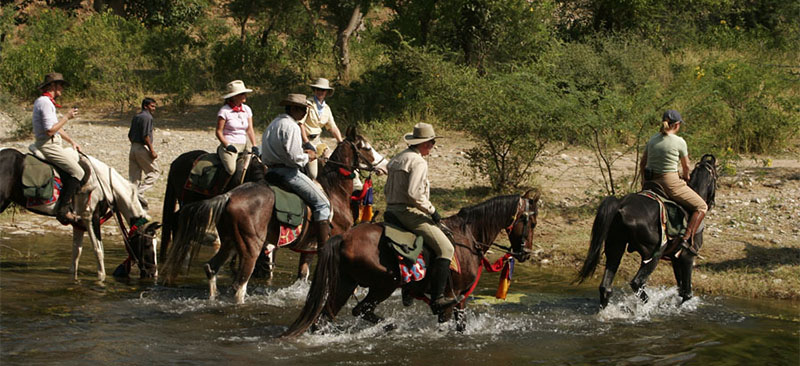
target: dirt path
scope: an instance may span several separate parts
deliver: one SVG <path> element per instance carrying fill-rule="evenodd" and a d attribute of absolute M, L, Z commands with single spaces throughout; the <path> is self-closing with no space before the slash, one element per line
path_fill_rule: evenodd
<path fill-rule="evenodd" d="M 747 296 L 760 296 L 800 299 L 800 161 L 795 157 L 771 157 L 771 166 L 765 166 L 766 156 L 737 162 L 735 174 L 720 177 L 716 203 L 707 219 L 707 239 L 696 267 L 695 287 L 700 292 Z M 585 254 L 594 208 L 599 197 L 606 195 L 592 152 L 578 148 L 554 149 L 543 156 L 532 181 L 541 187 L 543 204 L 536 234 L 537 249 L 536 265 L 556 267 L 553 270 L 576 271 Z M 168 164 L 181 153 L 195 149 L 212 151 L 218 146 L 213 133 L 216 104 L 197 105 L 186 114 L 158 111 L 155 117 L 155 144 L 163 174 L 154 188 L 146 192 L 146 197 L 151 204 L 150 215 L 159 220 Z M 127 130 L 135 110 L 124 114 L 82 111 L 81 117 L 68 123 L 68 131 L 81 145 L 85 153 L 98 157 L 127 177 L 128 151 Z M 448 206 L 448 213 L 455 213 L 455 207 L 482 200 L 470 187 L 487 185 L 472 174 L 464 151 L 472 145 L 465 136 L 448 131 L 448 138 L 441 140 L 429 158 L 431 186 L 444 190 L 470 195 Z M 29 213 L 20 211 L 0 215 L 0 240 L 11 235 L 26 235 L 58 230 L 69 236 L 71 229 Z M 632 174 L 635 165 L 634 156 L 620 156 L 615 166 L 618 179 Z M 617 285 L 624 283 L 632 277 L 638 264 L 635 256 L 625 256 Z M 669 266 L 660 266 L 652 278 L 652 284 L 674 285 Z M 0 130 L 5 138 L 15 121 L 0 112 Z M 26 151 L 32 139 L 21 141 L 2 141 L 2 146 Z M 403 148 L 398 136 L 398 144 L 383 151 L 390 157 Z M 108 235 L 118 235 L 110 224 L 103 229 Z M 434 203 L 439 204 L 440 197 L 433 197 Z M 259 140 L 263 127 L 256 131 Z"/>

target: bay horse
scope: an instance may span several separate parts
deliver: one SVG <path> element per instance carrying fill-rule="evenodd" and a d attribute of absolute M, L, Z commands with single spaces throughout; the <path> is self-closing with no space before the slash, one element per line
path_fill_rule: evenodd
<path fill-rule="evenodd" d="M 243 184 L 224 194 L 210 199 L 187 205 L 181 209 L 176 238 L 167 255 L 164 270 L 167 285 L 172 283 L 181 270 L 187 257 L 190 262 L 199 249 L 198 242 L 202 240 L 209 226 L 214 223 L 222 244 L 219 250 L 203 267 L 209 280 L 209 297 L 213 299 L 217 297 L 216 277 L 221 266 L 229 260 L 234 251 L 239 256 L 234 278 L 235 299 L 238 304 L 243 303 L 249 279 L 253 271 L 256 261 L 266 244 L 278 242 L 279 224 L 273 215 L 274 194 L 265 180 Z M 339 143 L 317 179 L 330 201 L 332 213 L 332 235 L 344 232 L 354 224 L 349 201 L 353 190 L 352 174 L 356 171 L 372 169 L 371 147 L 363 137 L 356 134 L 356 128 L 348 128 L 345 139 Z M 316 241 L 316 225 L 307 225 L 306 229 L 291 247 L 305 248 L 307 243 Z"/>
<path fill-rule="evenodd" d="M 649 276 L 655 270 L 660 258 L 653 258 L 654 254 L 660 251 L 661 241 L 661 224 L 659 204 L 652 199 L 634 192 L 619 199 L 613 196 L 606 197 L 598 207 L 592 230 L 590 245 L 587 256 L 578 275 L 577 282 L 582 282 L 593 274 L 598 263 L 603 245 L 606 258 L 606 269 L 599 288 L 601 309 L 606 307 L 612 294 L 612 283 L 626 248 L 628 252 L 638 252 L 641 257 L 640 267 L 630 285 L 644 303 L 649 299 L 644 287 Z M 709 209 L 714 205 L 717 175 L 715 156 L 706 153 L 699 161 L 691 173 L 688 186 L 700 195 L 708 205 Z M 696 255 L 688 250 L 682 250 L 677 258 L 671 258 L 674 275 L 679 289 L 679 294 L 684 302 L 692 298 L 692 271 Z M 703 232 L 702 226 L 693 237 L 698 250 L 702 246 Z"/>
<path fill-rule="evenodd" d="M 182 154 L 171 163 L 162 208 L 162 225 L 161 242 L 159 252 L 159 260 L 163 262 L 173 237 L 177 229 L 176 223 L 179 216 L 179 211 L 176 207 L 211 198 L 211 196 L 194 191 L 185 189 L 185 184 L 195 161 L 208 152 L 201 150 L 194 150 Z M 221 193 L 227 192 L 243 183 L 254 182 L 264 179 L 266 168 L 259 158 L 254 156 L 250 161 L 243 178 L 241 173 L 236 173 L 222 190 Z M 301 252 L 297 273 L 297 279 L 307 280 L 309 275 L 309 268 L 314 256 L 311 252 Z M 364 152 L 372 156 L 372 161 L 379 162 L 375 164 L 376 171 L 379 175 L 385 172 L 388 161 L 365 141 Z M 274 251 L 269 256 L 261 255 L 254 275 L 270 277 Z"/>
<path fill-rule="evenodd" d="M 175 208 L 179 205 L 183 205 L 207 199 L 212 196 L 186 189 L 185 185 L 196 160 L 208 152 L 201 150 L 195 150 L 181 154 L 171 163 L 167 180 L 167 185 L 163 201 L 162 212 L 162 227 L 159 260 L 163 261 L 167 252 L 177 227 L 175 225 L 180 212 Z M 250 160 L 242 178 L 242 172 L 236 172 L 229 180 L 227 184 L 220 193 L 229 191 L 242 183 L 257 181 L 263 179 L 266 169 L 259 158 L 254 156 Z"/>
<path fill-rule="evenodd" d="M 132 228 L 128 231 L 122 222 L 118 222 L 129 257 L 115 272 L 115 276 L 128 276 L 130 269 L 130 262 L 135 261 L 139 268 L 141 278 L 150 278 L 157 275 L 155 232 L 160 225 L 156 222 L 149 222 L 147 214 L 137 197 L 136 189 L 131 182 L 124 178 L 114 169 L 93 157 L 85 155 L 91 168 L 90 179 L 94 179 L 95 187 L 91 192 L 78 191 L 74 199 L 74 212 L 80 217 L 81 225 L 73 225 L 73 245 L 71 271 L 74 280 L 78 280 L 78 267 L 84 233 L 88 233 L 97 259 L 97 279 L 104 282 L 106 276 L 103 247 L 100 226 L 115 213 L 120 221 L 120 214 Z M 0 212 L 4 211 L 12 202 L 25 209 L 28 199 L 23 195 L 22 176 L 25 155 L 15 149 L 3 148 L 0 152 L 0 171 L 4 172 L 0 178 Z M 26 209 L 37 214 L 55 217 L 55 202 Z M 56 168 L 63 177 L 63 172 Z"/>
<path fill-rule="evenodd" d="M 324 310 L 328 318 L 333 319 L 345 304 L 357 286 L 369 288 L 368 294 L 352 309 L 352 314 L 376 323 L 383 319 L 374 313 L 375 306 L 388 298 L 399 286 L 412 297 L 424 298 L 427 285 L 427 276 L 420 281 L 402 284 L 396 251 L 380 243 L 384 228 L 382 223 L 361 223 L 343 234 L 332 237 L 321 250 L 315 273 L 305 303 L 298 317 L 281 336 L 290 337 L 299 335 L 315 324 Z M 459 298 L 470 293 L 477 281 L 487 252 L 502 231 L 506 232 L 511 245 L 507 248 L 499 247 L 521 262 L 526 261 L 531 255 L 533 232 L 537 222 L 539 194 L 532 195 L 530 190 L 523 195 L 498 196 L 476 205 L 460 209 L 456 215 L 442 219 L 441 224 L 451 232 L 455 248 L 455 256 L 461 272 L 451 271 L 451 280 L 445 292 Z M 441 312 L 438 321 L 445 322 L 452 317 L 454 306 L 458 330 L 464 330 L 464 318 L 463 313 L 466 303 L 465 299 Z"/>

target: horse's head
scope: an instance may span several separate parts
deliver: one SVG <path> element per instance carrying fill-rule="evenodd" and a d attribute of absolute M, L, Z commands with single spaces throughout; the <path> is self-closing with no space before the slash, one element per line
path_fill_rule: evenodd
<path fill-rule="evenodd" d="M 689 183 L 688 185 L 702 197 L 710 209 L 715 203 L 716 184 L 717 180 L 716 159 L 712 154 L 704 154 L 691 173 Z"/>
<path fill-rule="evenodd" d="M 129 240 L 131 255 L 138 265 L 140 272 L 140 278 L 151 278 L 157 275 L 156 248 L 157 243 L 156 232 L 161 225 L 159 222 L 146 222 L 136 228 L 130 233 Z"/>
<path fill-rule="evenodd" d="M 511 251 L 515 258 L 521 262 L 523 262 L 530 258 L 533 246 L 533 231 L 537 224 L 538 208 L 538 203 L 540 196 L 539 192 L 534 193 L 530 190 L 520 197 L 518 208 L 511 225 L 506 229 L 511 245 Z"/>
<path fill-rule="evenodd" d="M 368 170 L 373 169 L 376 162 L 376 154 L 379 156 L 364 137 L 358 134 L 355 127 L 348 127 L 345 134 L 345 139 L 339 143 L 329 159 L 328 163 L 333 165 L 337 169 L 344 169 L 345 171 L 352 172 L 357 169 Z"/>

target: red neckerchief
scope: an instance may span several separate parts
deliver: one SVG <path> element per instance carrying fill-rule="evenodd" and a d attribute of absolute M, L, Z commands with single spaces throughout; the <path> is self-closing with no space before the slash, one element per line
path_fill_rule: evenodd
<path fill-rule="evenodd" d="M 56 103 L 54 99 L 54 98 L 50 92 L 44 92 L 43 91 L 42 96 L 47 96 L 54 105 L 55 107 L 59 108 L 63 107 L 62 106 Z"/>
<path fill-rule="evenodd" d="M 242 104 L 235 106 L 230 103 L 227 104 L 231 107 L 231 108 L 233 112 L 244 112 L 243 106 Z"/>

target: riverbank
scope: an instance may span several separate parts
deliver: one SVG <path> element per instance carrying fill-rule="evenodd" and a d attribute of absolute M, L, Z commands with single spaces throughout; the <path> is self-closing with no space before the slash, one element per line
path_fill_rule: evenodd
<path fill-rule="evenodd" d="M 723 294 L 731 296 L 800 300 L 800 214 L 800 163 L 795 156 L 760 156 L 735 162 L 735 173 L 720 177 L 715 206 L 707 218 L 706 240 L 695 268 L 693 281 L 696 294 Z M 549 268 L 558 273 L 576 273 L 585 256 L 595 208 L 603 194 L 598 170 L 592 151 L 571 147 L 553 147 L 543 157 L 533 176 L 542 193 L 539 223 L 535 232 L 535 260 L 523 265 Z M 184 114 L 167 109 L 156 113 L 155 138 L 162 174 L 154 188 L 145 193 L 150 204 L 150 216 L 159 221 L 169 163 L 181 153 L 196 149 L 212 151 L 216 148 L 213 117 L 218 107 L 213 100 L 199 100 Z M 487 183 L 474 177 L 464 153 L 471 144 L 465 136 L 449 131 L 442 131 L 448 138 L 439 141 L 429 160 L 433 202 L 447 214 L 455 214 L 460 207 L 482 201 L 493 195 L 486 187 Z M 83 108 L 79 118 L 68 123 L 68 132 L 79 142 L 86 153 L 98 157 L 127 177 L 128 149 L 127 133 L 129 122 L 135 111 L 121 113 Z M 71 233 L 71 228 L 60 226 L 57 222 L 17 209 L 0 214 L 0 239 L 49 232 Z M 616 287 L 624 287 L 638 269 L 638 255 L 625 255 L 615 282 Z M 6 140 L 15 120 L 7 115 L 0 119 L 4 138 L 0 145 L 25 151 L 32 140 Z M 675 286 L 671 266 L 661 264 L 651 276 L 649 285 Z M 617 176 L 629 175 L 634 169 L 634 156 L 622 155 L 615 165 Z M 404 147 L 398 139 L 396 144 L 379 143 L 381 151 L 390 157 Z M 6 261 L 22 254 L 0 248 L 0 259 Z M 109 225 L 102 228 L 107 235 L 118 236 L 116 229 Z M 588 283 L 599 284 L 602 267 Z M 382 194 L 377 194 L 376 208 L 382 210 Z M 381 188 L 385 178 L 377 177 L 377 186 Z M 264 131 L 257 126 L 257 135 Z"/>

